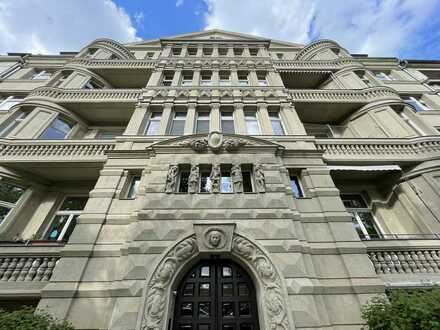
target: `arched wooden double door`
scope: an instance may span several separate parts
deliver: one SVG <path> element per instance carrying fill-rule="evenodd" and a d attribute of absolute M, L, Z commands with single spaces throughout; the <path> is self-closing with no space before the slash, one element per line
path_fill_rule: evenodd
<path fill-rule="evenodd" d="M 250 277 L 240 266 L 230 261 L 218 259 L 220 260 L 205 260 L 200 262 L 186 274 L 178 288 L 174 313 L 174 319 L 173 330 L 259 330 L 259 321 L 256 300 L 255 289 Z"/>

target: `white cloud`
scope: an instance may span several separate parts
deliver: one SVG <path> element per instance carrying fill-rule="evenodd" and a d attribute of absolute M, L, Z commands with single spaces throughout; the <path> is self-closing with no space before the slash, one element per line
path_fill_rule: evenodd
<path fill-rule="evenodd" d="M 185 0 L 176 0 L 176 7 L 181 7 L 179 6 L 183 5 L 184 1 Z"/>
<path fill-rule="evenodd" d="M 427 24 L 431 20 L 436 20 L 436 9 L 440 11 L 440 0 L 370 0 L 366 1 L 352 0 L 339 1 L 317 0 L 240 0 L 205 0 L 208 6 L 208 11 L 205 16 L 206 24 L 206 29 L 218 28 L 254 34 L 272 38 L 301 43 L 307 43 L 314 39 L 330 38 L 335 40 L 350 51 L 356 53 L 366 53 L 378 56 L 397 56 L 406 50 L 416 46 L 421 42 L 418 34 Z"/>
<path fill-rule="evenodd" d="M 77 51 L 96 38 L 107 37 L 123 42 L 137 41 L 136 30 L 124 9 L 118 6 L 111 0 L 25 0 L 0 0 L 0 53 L 12 52 L 57 53 L 61 51 Z"/>

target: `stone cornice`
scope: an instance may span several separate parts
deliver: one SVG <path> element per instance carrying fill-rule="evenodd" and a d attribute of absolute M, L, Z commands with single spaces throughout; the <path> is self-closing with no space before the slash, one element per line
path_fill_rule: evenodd
<path fill-rule="evenodd" d="M 104 38 L 100 38 L 93 41 L 81 50 L 78 55 L 79 56 L 82 54 L 85 49 L 90 48 L 95 48 L 93 47 L 105 49 L 118 56 L 122 59 L 135 59 L 134 55 L 123 45 L 111 39 Z"/>
<path fill-rule="evenodd" d="M 301 71 L 328 71 L 335 72 L 342 69 L 349 67 L 357 68 L 361 69 L 364 68 L 363 64 L 356 60 L 350 57 L 343 57 L 333 60 L 315 60 L 311 61 L 307 60 L 273 60 L 274 67 L 280 72 Z"/>
<path fill-rule="evenodd" d="M 80 58 L 73 58 L 70 63 L 80 66 L 84 67 L 91 70 L 96 69 L 125 69 L 129 70 L 138 69 L 150 69 L 154 68 L 157 62 L 156 60 L 134 59 L 102 59 Z"/>

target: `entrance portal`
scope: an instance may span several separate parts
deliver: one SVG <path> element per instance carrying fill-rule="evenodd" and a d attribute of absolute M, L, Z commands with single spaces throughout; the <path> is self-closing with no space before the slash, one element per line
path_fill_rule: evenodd
<path fill-rule="evenodd" d="M 255 288 L 251 279 L 244 269 L 231 261 L 218 259 L 219 260 L 202 260 L 186 274 L 178 288 L 174 313 L 174 330 L 259 330 L 259 321 L 256 300 Z"/>

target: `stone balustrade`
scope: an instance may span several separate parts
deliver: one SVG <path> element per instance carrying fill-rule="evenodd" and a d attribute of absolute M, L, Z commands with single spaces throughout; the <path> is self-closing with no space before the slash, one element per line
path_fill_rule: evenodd
<path fill-rule="evenodd" d="M 13 141 L 5 140 L 0 140 L 0 156 L 9 161 L 36 159 L 40 158 L 47 161 L 62 160 L 70 161 L 73 160 L 94 160 L 103 161 L 106 159 L 105 152 L 114 149 L 116 143 L 108 141 L 77 140 L 55 141 L 17 140 Z"/>
<path fill-rule="evenodd" d="M 291 60 L 273 60 L 274 67 L 280 71 L 293 71 L 297 70 L 302 71 L 306 70 L 317 71 L 323 70 L 326 71 L 337 71 L 343 68 L 351 66 L 355 66 L 361 68 L 364 66 L 361 63 L 351 58 L 347 57 L 348 58 L 341 58 L 333 60 L 317 60 L 313 61 Z"/>
<path fill-rule="evenodd" d="M 412 161 L 416 160 L 421 161 L 440 154 L 440 136 L 426 136 L 417 138 L 403 139 L 316 139 L 317 150 L 323 150 L 325 159 L 334 161 L 351 159 L 368 161 L 383 160 Z"/>
<path fill-rule="evenodd" d="M 25 100 L 38 99 L 42 99 L 57 103 L 76 103 L 99 102 L 137 102 L 141 94 L 141 90 L 137 89 L 97 89 L 93 90 L 81 89 L 65 89 L 50 87 L 43 87 L 33 90 Z"/>
<path fill-rule="evenodd" d="M 365 104 L 375 101 L 387 100 L 402 101 L 396 91 L 387 87 L 379 86 L 377 87 L 372 87 L 363 89 L 347 90 L 342 89 L 340 90 L 336 89 L 330 90 L 308 90 L 304 89 L 296 90 L 289 90 L 291 101 L 297 103 L 342 103 Z"/>
<path fill-rule="evenodd" d="M 151 69 L 155 67 L 156 61 L 154 60 L 141 60 L 135 59 L 131 60 L 109 59 L 103 59 L 81 58 L 73 58 L 70 63 L 76 65 L 80 65 L 88 69 L 147 69 Z"/>
<path fill-rule="evenodd" d="M 16 282 L 25 281 L 42 282 L 49 281 L 52 275 L 55 266 L 60 256 L 2 256 L 0 259 L 0 282 Z"/>
<path fill-rule="evenodd" d="M 421 250 L 374 251 L 369 251 L 368 255 L 375 268 L 376 274 L 407 274 L 430 273 L 440 273 L 440 249 L 423 249 Z"/>

